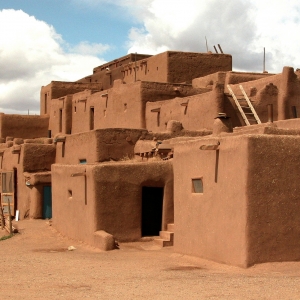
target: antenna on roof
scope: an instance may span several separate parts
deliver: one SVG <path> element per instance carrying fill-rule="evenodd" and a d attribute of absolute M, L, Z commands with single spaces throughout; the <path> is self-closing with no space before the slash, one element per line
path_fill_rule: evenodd
<path fill-rule="evenodd" d="M 216 48 L 214 44 L 213 48 L 214 47 L 216 53 L 218 54 L 217 48 Z"/>
<path fill-rule="evenodd" d="M 207 39 L 205 35 L 206 44 L 206 48 L 207 52 L 209 51 L 208 48 Z"/>

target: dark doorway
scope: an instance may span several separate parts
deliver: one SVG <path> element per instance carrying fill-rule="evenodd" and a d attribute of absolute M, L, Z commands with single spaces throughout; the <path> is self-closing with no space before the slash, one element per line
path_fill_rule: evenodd
<path fill-rule="evenodd" d="M 59 109 L 59 132 L 62 133 L 62 109 Z"/>
<path fill-rule="evenodd" d="M 162 226 L 162 220 L 163 198 L 163 194 L 164 190 L 163 187 L 143 187 L 142 190 L 142 236 L 158 236 Z"/>
<path fill-rule="evenodd" d="M 52 199 L 51 186 L 44 186 L 43 189 L 43 219 L 51 219 L 52 217 Z"/>
<path fill-rule="evenodd" d="M 90 107 L 90 130 L 93 130 L 94 128 L 94 107 Z"/>

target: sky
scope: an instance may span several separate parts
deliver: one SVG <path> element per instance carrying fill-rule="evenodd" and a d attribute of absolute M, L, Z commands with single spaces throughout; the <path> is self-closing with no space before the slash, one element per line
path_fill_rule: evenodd
<path fill-rule="evenodd" d="M 224 52 L 233 55 L 233 70 L 240 71 L 261 72 L 263 68 L 263 49 L 266 48 L 266 70 L 271 73 L 280 73 L 284 65 L 300 69 L 300 0 L 151 0 L 0 0 L 0 113 L 39 114 L 39 95 L 41 86 L 49 84 L 53 80 L 74 81 L 91 74 L 94 67 L 130 53 L 156 54 L 168 50 L 206 52 L 206 38 L 209 50 L 214 52 L 214 45 L 220 44 Z"/>

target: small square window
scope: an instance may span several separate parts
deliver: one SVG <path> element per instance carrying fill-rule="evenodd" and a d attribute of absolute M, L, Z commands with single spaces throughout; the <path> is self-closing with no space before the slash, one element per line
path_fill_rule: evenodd
<path fill-rule="evenodd" d="M 79 164 L 86 164 L 87 162 L 87 160 L 85 159 L 80 159 L 79 162 Z"/>
<path fill-rule="evenodd" d="M 195 178 L 197 179 L 192 179 L 192 192 L 195 193 L 203 193 L 203 183 L 202 178 Z"/>

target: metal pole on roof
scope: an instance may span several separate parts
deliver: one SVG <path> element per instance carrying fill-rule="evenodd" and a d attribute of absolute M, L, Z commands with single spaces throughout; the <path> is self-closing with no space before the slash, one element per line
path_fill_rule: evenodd
<path fill-rule="evenodd" d="M 206 49 L 208 53 L 208 48 L 207 39 L 205 35 L 206 45 Z"/>

